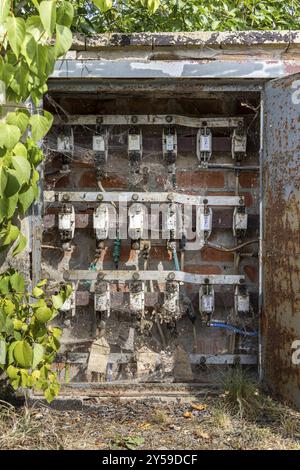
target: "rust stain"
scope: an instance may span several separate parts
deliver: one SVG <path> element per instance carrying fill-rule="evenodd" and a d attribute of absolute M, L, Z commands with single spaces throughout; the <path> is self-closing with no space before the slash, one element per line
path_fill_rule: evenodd
<path fill-rule="evenodd" d="M 267 132 L 266 151 L 263 176 L 265 191 L 264 207 L 265 205 L 263 252 L 264 280 L 264 305 L 261 322 L 263 341 L 265 376 L 268 384 L 275 394 L 299 407 L 300 403 L 300 366 L 292 363 L 292 343 L 300 337 L 300 206 L 299 202 L 300 190 L 300 166 L 298 144 L 299 129 L 297 124 L 299 111 L 290 97 L 293 91 L 292 82 L 298 78 L 292 77 L 284 81 L 279 81 L 273 85 L 270 94 L 267 98 L 267 110 L 266 126 Z"/>

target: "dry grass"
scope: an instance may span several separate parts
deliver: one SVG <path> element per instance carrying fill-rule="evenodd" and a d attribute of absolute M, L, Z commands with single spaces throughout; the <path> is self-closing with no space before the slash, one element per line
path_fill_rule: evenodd
<path fill-rule="evenodd" d="M 243 381 L 241 376 L 236 377 L 231 374 L 224 382 L 224 390 L 219 397 L 207 397 L 204 402 L 175 402 L 163 404 L 152 404 L 148 402 L 122 403 L 116 400 L 98 406 L 89 411 L 58 411 L 45 406 L 40 406 L 15 408 L 4 402 L 0 402 L 0 449 L 107 449 L 133 446 L 134 448 L 155 449 L 300 449 L 300 413 L 280 404 L 260 392 L 257 385 L 253 381 L 247 382 Z"/>

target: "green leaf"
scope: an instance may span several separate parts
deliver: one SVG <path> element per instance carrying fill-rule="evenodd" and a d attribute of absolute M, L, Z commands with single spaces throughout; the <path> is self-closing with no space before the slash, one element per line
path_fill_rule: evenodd
<path fill-rule="evenodd" d="M 7 172 L 7 176 L 8 178 L 4 193 L 4 195 L 8 198 L 16 194 L 19 190 L 21 186 L 21 182 L 19 182 L 18 177 L 16 170 L 12 169 L 8 169 Z"/>
<path fill-rule="evenodd" d="M 23 184 L 29 180 L 31 175 L 31 166 L 27 159 L 28 158 L 26 158 L 22 156 L 18 156 L 14 155 L 16 156 L 12 156 L 11 161 L 12 159 L 12 164 L 17 173 L 17 177 L 19 182 Z"/>
<path fill-rule="evenodd" d="M 39 141 L 49 130 L 51 127 L 53 121 L 53 117 L 49 112 L 45 111 L 44 112 L 44 116 L 39 114 L 35 114 L 31 116 L 29 121 L 31 126 L 32 137 L 35 141 Z"/>
<path fill-rule="evenodd" d="M 6 318 L 6 319 L 4 331 L 5 332 L 7 336 L 12 336 L 14 332 L 13 323 L 12 319 L 9 317 Z"/>
<path fill-rule="evenodd" d="M 5 299 L 4 310 L 5 314 L 10 315 L 12 315 L 15 311 L 16 308 L 14 302 L 13 302 L 9 299 Z M 8 276 L 7 276 L 8 278 L 10 277 Z"/>
<path fill-rule="evenodd" d="M 24 110 L 20 111 L 7 113 L 9 114 L 6 117 L 6 122 L 13 125 L 17 126 L 20 130 L 20 131 L 22 135 L 25 131 L 28 125 L 29 121 L 29 113 Z"/>
<path fill-rule="evenodd" d="M 14 348 L 13 355 L 18 365 L 24 368 L 30 368 L 32 365 L 33 356 L 33 352 L 32 348 L 28 342 L 23 340 L 21 341 L 17 341 L 17 342 Z"/>
<path fill-rule="evenodd" d="M 72 35 L 71 31 L 68 27 L 61 25 L 57 24 L 56 27 L 56 35 L 55 50 L 56 56 L 57 58 L 65 54 L 70 48 L 72 44 Z"/>
<path fill-rule="evenodd" d="M 14 379 L 18 378 L 19 374 L 19 369 L 14 366 L 10 365 L 7 369 L 6 371 L 7 375 L 10 379 Z M 13 343 L 12 343 L 10 347 L 13 345 L 15 348 L 16 343 L 17 342 Z"/>
<path fill-rule="evenodd" d="M 0 24 L 3 25 L 6 19 L 9 14 L 10 8 L 10 4 L 11 4 L 10 0 L 0 0 Z"/>
<path fill-rule="evenodd" d="M 14 125 L 4 124 L 6 123 L 0 123 L 0 146 L 1 148 L 5 147 L 9 150 L 11 150 L 16 144 L 19 140 L 21 136 L 21 133 L 18 127 Z"/>
<path fill-rule="evenodd" d="M 21 387 L 24 388 L 28 387 L 28 381 L 29 383 L 28 378 L 29 380 L 28 372 L 23 369 L 20 370 L 21 378 Z"/>
<path fill-rule="evenodd" d="M 14 225 L 10 224 L 5 231 L 5 236 L 1 243 L 0 250 L 2 251 L 5 249 L 13 242 L 18 238 L 20 232 L 18 227 Z"/>
<path fill-rule="evenodd" d="M 52 311 L 50 308 L 46 307 L 40 307 L 35 310 L 34 314 L 37 319 L 40 323 L 47 323 L 50 319 L 52 316 Z"/>
<path fill-rule="evenodd" d="M 93 3 L 99 8 L 101 12 L 105 12 L 111 9 L 112 7 L 112 0 L 93 0 Z"/>
<path fill-rule="evenodd" d="M 74 9 L 72 4 L 68 1 L 63 1 L 59 7 L 57 11 L 57 18 L 56 20 L 58 24 L 63 25 L 69 27 L 72 25 L 74 14 Z"/>
<path fill-rule="evenodd" d="M 159 7 L 160 5 L 160 0 L 145 0 L 141 2 L 153 15 Z"/>
<path fill-rule="evenodd" d="M 20 293 L 24 293 L 25 287 L 25 283 L 24 276 L 20 274 L 17 272 L 14 273 L 14 274 L 10 276 L 10 283 L 11 287 L 15 292 Z"/>
<path fill-rule="evenodd" d="M 4 198 L 0 198 L 0 220 L 2 223 L 4 218 L 10 219 L 14 215 L 17 205 L 19 197 L 17 193 L 16 194 L 8 198 L 2 197 Z"/>
<path fill-rule="evenodd" d="M 55 397 L 56 395 L 53 390 L 52 387 L 47 388 L 44 392 L 45 399 L 46 399 L 48 403 L 51 403 Z"/>
<path fill-rule="evenodd" d="M 14 155 L 18 155 L 27 158 L 27 150 L 25 146 L 25 145 L 20 142 L 18 142 L 14 148 L 13 147 L 13 151 L 12 149 Z"/>
<path fill-rule="evenodd" d="M 52 333 L 54 337 L 54 338 L 59 339 L 61 337 L 62 333 L 62 332 L 61 328 L 57 327 L 53 327 L 52 329 Z"/>
<path fill-rule="evenodd" d="M 9 276 L 5 276 L 0 279 L 0 293 L 5 295 L 9 293 L 10 292 L 9 283 Z"/>
<path fill-rule="evenodd" d="M 56 310 L 60 309 L 62 305 L 63 305 L 65 300 L 60 293 L 56 295 L 52 295 L 52 298 L 51 296 L 53 306 Z"/>
<path fill-rule="evenodd" d="M 40 3 L 39 8 L 39 13 L 41 21 L 49 37 L 51 37 L 54 31 L 56 22 L 56 2 L 53 0 L 45 0 Z"/>
<path fill-rule="evenodd" d="M 32 368 L 35 369 L 41 361 L 43 359 L 44 353 L 44 347 L 40 344 L 36 343 L 34 346 L 33 351 L 33 355 Z"/>
<path fill-rule="evenodd" d="M 6 362 L 6 358 L 7 348 L 6 341 L 2 339 L 0 339 L 0 364 L 5 364 Z"/>
<path fill-rule="evenodd" d="M 9 81 L 10 89 L 12 89 L 14 93 L 16 93 L 18 99 L 22 99 L 24 101 L 29 95 L 28 83 L 29 79 L 29 70 L 28 65 L 24 62 L 26 61 L 21 61 L 23 62 L 20 62 L 15 66 L 13 75 L 11 80 Z"/>
<path fill-rule="evenodd" d="M 23 251 L 26 246 L 27 242 L 27 238 L 20 232 L 18 240 L 16 246 L 15 246 L 12 254 L 15 256 L 21 252 Z"/>
<path fill-rule="evenodd" d="M 32 296 L 36 298 L 37 298 L 44 294 L 43 288 L 42 290 L 41 288 L 36 286 L 36 287 L 33 288 L 32 292 Z"/>
<path fill-rule="evenodd" d="M 7 31 L 8 39 L 10 45 L 16 57 L 18 58 L 22 44 L 24 40 L 26 31 L 25 20 L 21 18 L 12 16 L 7 18 L 5 23 Z"/>
<path fill-rule="evenodd" d="M 7 182 L 8 178 L 7 176 L 6 169 L 2 166 L 0 166 L 0 196 L 3 195 Z"/>
<path fill-rule="evenodd" d="M 23 323 L 22 321 L 18 319 L 14 319 L 13 321 L 13 325 L 15 330 L 20 331 L 22 329 Z"/>
<path fill-rule="evenodd" d="M 35 15 L 34 15 L 27 18 L 26 23 L 26 33 L 29 34 L 34 38 L 36 42 L 40 40 L 44 40 L 45 30 L 43 25 L 39 16 Z"/>

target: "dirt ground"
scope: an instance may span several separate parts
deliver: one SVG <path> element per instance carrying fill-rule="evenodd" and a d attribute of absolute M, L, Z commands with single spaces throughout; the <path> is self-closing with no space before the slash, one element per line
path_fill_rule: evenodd
<path fill-rule="evenodd" d="M 190 449 L 287 449 L 300 450 L 300 413 L 278 403 L 270 398 L 255 391 L 251 399 L 247 401 L 237 396 L 232 397 L 230 390 L 217 396 L 207 397 L 200 402 L 195 401 L 185 402 L 154 403 L 143 401 L 123 403 L 118 400 L 107 402 L 85 411 L 58 411 L 47 406 L 36 404 L 32 407 L 14 408 L 4 402 L 0 402 L 0 449 L 94 449 L 98 450 L 121 449 L 140 449 L 155 450 Z"/>

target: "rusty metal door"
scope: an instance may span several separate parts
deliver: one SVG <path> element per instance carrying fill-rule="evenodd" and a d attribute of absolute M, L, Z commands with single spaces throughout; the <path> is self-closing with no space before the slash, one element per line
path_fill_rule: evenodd
<path fill-rule="evenodd" d="M 264 380 L 266 384 L 274 394 L 300 408 L 300 367 L 299 354 L 295 354 L 297 345 L 294 341 L 300 340 L 300 151 L 300 73 L 268 82 L 265 87 L 264 98 L 264 133 L 262 167 L 263 197 L 263 224 L 262 257 L 263 274 L 262 285 L 263 304 L 261 325 L 262 341 L 262 365 Z"/>

